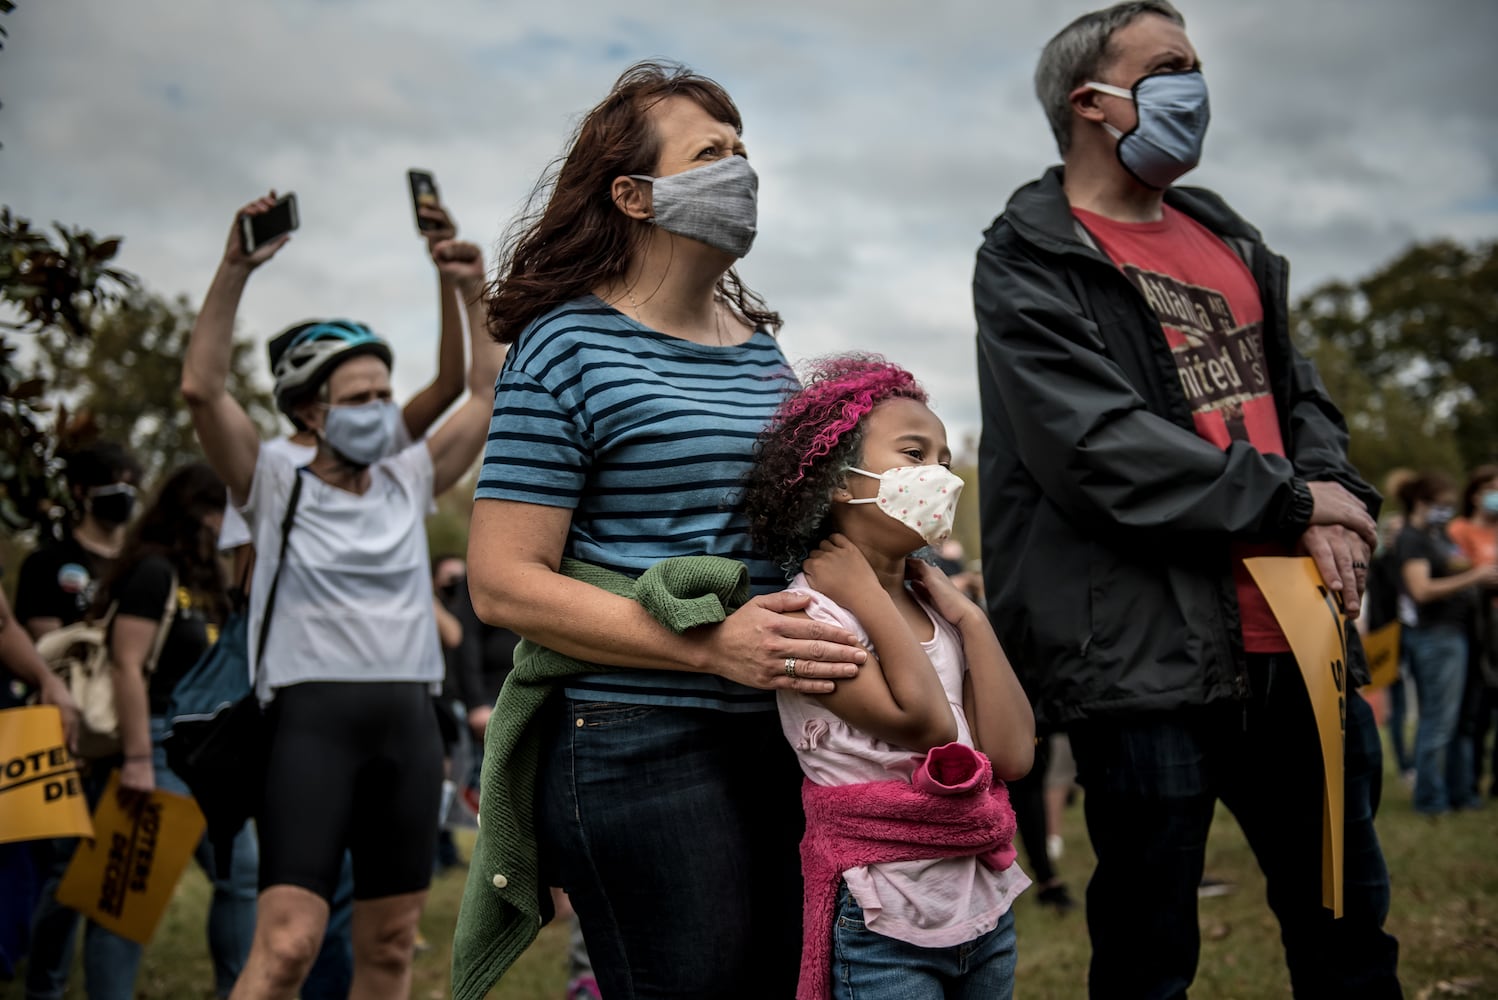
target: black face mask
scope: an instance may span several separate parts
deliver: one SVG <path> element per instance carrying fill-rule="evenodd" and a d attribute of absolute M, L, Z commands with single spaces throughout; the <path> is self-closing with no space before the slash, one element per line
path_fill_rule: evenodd
<path fill-rule="evenodd" d="M 136 489 L 127 483 L 119 483 L 90 491 L 85 508 L 99 522 L 110 525 L 120 525 L 128 522 L 134 510 L 136 499 Z"/>

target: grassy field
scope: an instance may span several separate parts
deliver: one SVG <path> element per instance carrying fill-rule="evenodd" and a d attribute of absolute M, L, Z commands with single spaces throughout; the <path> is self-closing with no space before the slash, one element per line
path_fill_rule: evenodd
<path fill-rule="evenodd" d="M 1498 998 L 1498 805 L 1433 821 L 1412 813 L 1408 793 L 1391 772 L 1378 825 L 1393 881 L 1393 906 L 1388 928 L 1401 941 L 1401 974 L 1407 996 L 1415 1000 L 1449 997 Z M 1263 879 L 1231 814 L 1220 810 L 1209 844 L 1208 872 L 1237 883 L 1237 892 L 1201 901 L 1202 957 L 1193 995 L 1214 1000 L 1252 1000 L 1290 996 L 1276 925 L 1265 904 Z M 207 884 L 195 868 L 184 878 L 173 904 L 145 957 L 137 995 L 152 998 L 212 998 L 212 975 L 203 934 Z M 1082 911 L 1061 918 L 1023 897 L 1017 911 L 1020 957 L 1016 993 L 1019 998 L 1083 998 L 1088 949 Z M 449 948 L 464 876 L 455 871 L 437 879 L 421 926 L 431 948 L 418 957 L 413 998 L 435 1000 L 448 996 Z M 564 986 L 565 927 L 545 927 L 538 941 L 491 994 L 491 1000 L 561 1000 Z M 1066 851 L 1059 868 L 1080 898 L 1091 864 L 1079 808 L 1067 812 Z M 75 971 L 73 995 L 82 996 L 81 982 Z M 3 996 L 20 998 L 21 992 L 14 984 Z"/>

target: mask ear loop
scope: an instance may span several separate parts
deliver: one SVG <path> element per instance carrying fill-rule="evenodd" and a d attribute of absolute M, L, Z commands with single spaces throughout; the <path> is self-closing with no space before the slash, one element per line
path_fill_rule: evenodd
<path fill-rule="evenodd" d="M 1088 81 L 1082 85 L 1082 89 L 1089 89 L 1096 92 L 1128 100 L 1137 105 L 1137 101 L 1133 90 L 1095 81 Z M 1125 133 L 1104 119 L 1099 125 L 1115 140 L 1121 140 Z"/>
<path fill-rule="evenodd" d="M 1081 85 L 1085 88 L 1109 95 L 1132 101 L 1136 100 L 1134 90 L 1094 81 L 1090 81 Z"/>
<path fill-rule="evenodd" d="M 858 468 L 850 466 L 844 470 L 859 474 L 882 482 L 883 478 L 882 475 L 874 474 Z M 873 497 L 861 498 L 851 498 L 845 502 L 851 504 L 864 504 L 877 503 L 878 499 L 877 495 Z M 846 483 L 844 487 L 846 490 Z"/>

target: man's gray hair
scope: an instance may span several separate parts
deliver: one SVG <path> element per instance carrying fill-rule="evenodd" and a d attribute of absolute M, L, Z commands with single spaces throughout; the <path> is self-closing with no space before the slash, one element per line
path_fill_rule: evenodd
<path fill-rule="evenodd" d="M 1163 17 L 1184 28 L 1184 18 L 1168 0 L 1127 0 L 1105 9 L 1084 14 L 1065 27 L 1046 44 L 1037 66 L 1034 79 L 1036 92 L 1062 155 L 1070 150 L 1073 119 L 1069 96 L 1076 87 L 1096 77 L 1110 56 L 1109 48 L 1113 35 L 1142 15 L 1153 14 Z"/>

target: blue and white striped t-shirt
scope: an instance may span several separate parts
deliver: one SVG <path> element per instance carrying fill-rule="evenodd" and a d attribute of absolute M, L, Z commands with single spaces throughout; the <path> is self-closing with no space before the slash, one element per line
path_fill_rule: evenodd
<path fill-rule="evenodd" d="M 786 580 L 774 564 L 751 553 L 747 521 L 737 501 L 756 438 L 796 380 L 774 338 L 761 329 L 742 345 L 706 346 L 656 332 L 589 295 L 559 306 L 530 324 L 512 347 L 497 383 L 495 407 L 475 497 L 570 508 L 573 512 L 564 554 L 635 578 L 664 557 L 707 554 L 735 558 L 747 564 L 755 594 L 783 589 Z M 630 703 L 684 705 L 732 710 L 774 710 L 773 696 L 710 675 L 622 668 L 618 671 L 568 682 L 574 696 Z"/>

